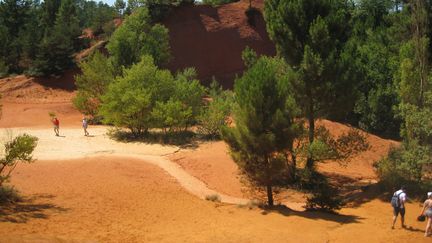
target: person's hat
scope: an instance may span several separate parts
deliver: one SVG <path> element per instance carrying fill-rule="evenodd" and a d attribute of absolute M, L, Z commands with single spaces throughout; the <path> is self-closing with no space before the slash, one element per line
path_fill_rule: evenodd
<path fill-rule="evenodd" d="M 432 197 L 432 192 L 428 192 L 427 194 L 428 198 Z"/>

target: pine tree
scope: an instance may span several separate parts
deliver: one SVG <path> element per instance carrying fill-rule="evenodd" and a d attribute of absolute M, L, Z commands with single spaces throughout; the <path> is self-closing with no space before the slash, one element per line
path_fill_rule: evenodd
<path fill-rule="evenodd" d="M 40 45 L 40 50 L 36 63 L 36 67 L 41 75 L 57 74 L 72 66 L 74 62 L 73 57 L 74 52 L 78 49 L 78 37 L 80 33 L 79 26 L 79 22 L 77 16 L 75 4 L 73 0 L 63 0 L 56 17 L 55 23 L 52 29 L 47 29 L 44 37 Z"/>
<path fill-rule="evenodd" d="M 310 0 L 267 0 L 265 4 L 265 18 L 271 39 L 275 42 L 278 53 L 300 76 L 294 87 L 298 95 L 297 100 L 303 109 L 304 116 L 308 119 L 308 136 L 310 145 L 314 143 L 315 131 L 315 120 L 324 115 L 331 109 L 336 110 L 342 110 L 345 105 L 352 102 L 353 85 L 343 74 L 344 66 L 350 62 L 345 62 L 341 54 L 345 43 L 348 38 L 349 9 L 346 1 Z M 315 164 L 311 154 L 306 161 L 307 168 L 312 169 Z"/>
<path fill-rule="evenodd" d="M 232 157 L 242 172 L 254 185 L 266 188 L 268 205 L 273 206 L 273 187 L 278 185 L 278 181 L 291 169 L 296 169 L 288 165 L 288 151 L 292 151 L 292 145 L 300 130 L 294 119 L 300 112 L 295 102 L 289 78 L 292 73 L 280 59 L 262 57 L 248 70 L 244 74 L 241 78 L 236 80 L 234 89 L 235 93 L 235 107 L 233 112 L 235 123 L 235 127 L 225 127 L 222 132 L 223 139 L 228 143 Z"/>

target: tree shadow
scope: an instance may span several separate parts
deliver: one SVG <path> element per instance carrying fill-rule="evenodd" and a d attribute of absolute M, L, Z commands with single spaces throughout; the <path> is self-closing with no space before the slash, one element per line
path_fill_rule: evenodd
<path fill-rule="evenodd" d="M 120 142 L 129 143 L 133 142 L 137 142 L 149 144 L 153 144 L 172 145 L 177 146 L 183 149 L 196 149 L 201 141 L 197 134 L 191 131 L 171 132 L 167 133 L 156 131 L 150 131 L 146 133 L 139 135 L 135 135 L 127 131 L 121 130 L 113 130 L 108 133 L 109 137 L 114 140 Z"/>
<path fill-rule="evenodd" d="M 62 90 L 70 92 L 75 91 L 76 89 L 74 76 L 80 73 L 80 71 L 77 67 L 72 69 L 68 70 L 63 73 L 62 74 L 57 76 L 41 77 L 37 77 L 33 80 L 37 83 L 47 88 Z"/>
<path fill-rule="evenodd" d="M 280 214 L 284 216 L 296 216 L 314 220 L 323 220 L 335 222 L 342 224 L 356 223 L 360 223 L 360 220 L 365 219 L 359 216 L 351 215 L 345 215 L 336 213 L 332 213 L 312 210 L 303 211 L 299 211 L 293 210 L 284 205 L 278 205 L 271 207 L 263 207 L 261 214 L 266 215 L 272 213 L 276 213 Z"/>
<path fill-rule="evenodd" d="M 32 219 L 45 219 L 49 218 L 49 213 L 58 213 L 67 211 L 68 209 L 61 207 L 55 205 L 51 203 L 40 203 L 36 201 L 39 199 L 51 199 L 55 197 L 55 196 L 48 194 L 42 194 L 27 198 L 23 198 L 17 202 L 11 203 L 6 203 L 0 204 L 0 222 L 21 223 L 25 223 Z"/>
<path fill-rule="evenodd" d="M 358 207 L 365 203 L 369 202 L 373 200 L 378 199 L 384 202 L 386 201 L 390 201 L 391 195 L 390 193 L 383 190 L 382 185 L 374 180 L 360 180 L 341 174 L 326 172 L 322 173 L 327 178 L 329 178 L 330 183 L 336 187 L 337 187 L 345 203 L 345 207 L 349 207 L 354 208 Z"/>

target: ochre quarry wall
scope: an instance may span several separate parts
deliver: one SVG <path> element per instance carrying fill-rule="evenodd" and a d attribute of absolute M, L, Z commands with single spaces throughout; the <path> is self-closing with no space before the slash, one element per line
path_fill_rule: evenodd
<path fill-rule="evenodd" d="M 256 23 L 255 27 L 248 25 L 245 11 L 248 7 L 248 1 L 242 1 L 217 7 L 201 5 L 193 6 L 184 6 L 176 9 L 162 22 L 169 30 L 172 59 L 166 67 L 174 72 L 187 67 L 196 67 L 199 79 L 206 85 L 210 83 L 213 76 L 226 88 L 232 88 L 236 75 L 241 75 L 245 68 L 240 55 L 247 45 L 252 48 L 260 55 L 275 55 L 275 48 L 268 36 L 264 20 L 262 15 L 256 17 Z M 253 6 L 259 8 L 263 12 L 263 1 L 255 1 Z"/>

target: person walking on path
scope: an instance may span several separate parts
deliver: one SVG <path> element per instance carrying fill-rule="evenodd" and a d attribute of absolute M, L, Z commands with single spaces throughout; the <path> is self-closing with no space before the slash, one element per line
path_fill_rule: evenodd
<path fill-rule="evenodd" d="M 428 192 L 427 195 L 427 199 L 425 200 L 423 208 L 421 213 L 420 216 L 423 215 L 426 217 L 427 221 L 427 223 L 425 231 L 425 237 L 431 236 L 432 234 L 432 192 Z"/>
<path fill-rule="evenodd" d="M 89 134 L 87 130 L 88 126 L 88 122 L 86 118 L 87 117 L 83 117 L 82 122 L 82 126 L 84 130 L 85 136 L 88 136 Z"/>
<path fill-rule="evenodd" d="M 53 117 L 52 120 L 53 125 L 55 134 L 57 135 L 55 136 L 59 136 L 59 119 L 58 121 L 57 117 Z"/>
<path fill-rule="evenodd" d="M 397 218 L 400 213 L 401 217 L 401 224 L 402 228 L 405 228 L 404 220 L 405 212 L 405 203 L 407 199 L 406 190 L 404 186 L 402 186 L 400 190 L 396 191 L 393 195 L 391 202 L 393 209 L 393 220 L 392 227 L 390 228 L 394 229 L 394 226 L 396 222 Z"/>

